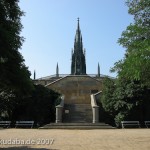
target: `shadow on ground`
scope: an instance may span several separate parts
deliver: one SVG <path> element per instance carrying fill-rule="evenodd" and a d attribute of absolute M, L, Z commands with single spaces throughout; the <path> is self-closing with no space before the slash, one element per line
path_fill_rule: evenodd
<path fill-rule="evenodd" d="M 10 147 L 4 148 L 0 148 L 0 150 L 59 150 L 57 149 L 42 148 L 33 148 L 25 146 L 21 146 L 19 147 Z"/>

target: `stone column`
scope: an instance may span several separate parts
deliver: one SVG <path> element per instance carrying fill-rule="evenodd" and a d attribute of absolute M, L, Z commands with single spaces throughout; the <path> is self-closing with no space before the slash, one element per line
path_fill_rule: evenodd
<path fill-rule="evenodd" d="M 93 113 L 93 123 L 98 123 L 99 121 L 99 106 L 94 106 L 92 107 Z"/>
<path fill-rule="evenodd" d="M 62 115 L 63 107 L 61 105 L 57 105 L 59 106 L 56 106 L 56 123 L 61 123 L 62 121 Z"/>

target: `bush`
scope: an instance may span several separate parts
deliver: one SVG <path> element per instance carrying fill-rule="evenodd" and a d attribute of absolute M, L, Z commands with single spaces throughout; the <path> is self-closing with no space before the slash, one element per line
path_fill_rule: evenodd
<path fill-rule="evenodd" d="M 59 94 L 41 85 L 35 85 L 35 89 L 32 93 L 30 97 L 27 97 L 21 100 L 20 101 L 18 105 L 16 107 L 13 112 L 12 119 L 13 120 L 34 120 L 35 122 L 36 123 L 41 126 L 42 125 L 55 121 L 55 105 L 56 101 L 59 96 Z"/>

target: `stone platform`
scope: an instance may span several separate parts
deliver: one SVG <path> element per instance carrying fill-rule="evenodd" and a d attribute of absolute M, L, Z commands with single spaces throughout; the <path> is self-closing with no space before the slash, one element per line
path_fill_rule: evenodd
<path fill-rule="evenodd" d="M 115 128 L 107 124 L 103 123 L 51 123 L 49 124 L 48 124 L 44 126 L 39 128 L 40 129 L 113 129 Z"/>

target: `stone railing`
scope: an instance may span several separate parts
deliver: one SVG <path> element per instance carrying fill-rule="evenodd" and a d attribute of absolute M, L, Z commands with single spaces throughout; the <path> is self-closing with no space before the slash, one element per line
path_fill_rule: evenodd
<path fill-rule="evenodd" d="M 91 97 L 91 102 L 93 117 L 93 123 L 98 123 L 99 121 L 99 106 L 97 105 L 96 98 L 101 92 L 101 91 L 95 94 L 92 94 Z"/>
<path fill-rule="evenodd" d="M 61 96 L 61 100 L 59 105 L 56 106 L 56 121 L 54 122 L 58 123 L 61 123 L 62 121 L 63 110 L 64 104 L 64 96 Z"/>

